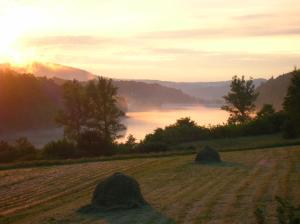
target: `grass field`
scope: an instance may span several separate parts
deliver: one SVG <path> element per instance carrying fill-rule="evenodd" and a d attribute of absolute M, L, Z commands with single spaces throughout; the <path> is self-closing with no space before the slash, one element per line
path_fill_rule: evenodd
<path fill-rule="evenodd" d="M 232 138 L 226 138 L 207 140 L 197 141 L 186 143 L 181 144 L 176 147 L 178 148 L 182 148 L 190 146 L 193 146 L 197 148 L 201 148 L 202 146 L 209 145 L 216 148 L 220 151 L 233 151 L 237 150 L 238 151 L 246 149 L 267 148 L 271 147 L 275 147 L 291 145 L 300 145 L 300 138 L 290 139 L 286 139 L 282 137 L 282 134 L 274 134 L 270 135 L 265 135 L 251 136 Z"/>
<path fill-rule="evenodd" d="M 263 208 L 267 219 L 267 223 L 276 223 L 276 208 L 275 195 L 290 199 L 296 204 L 300 204 L 300 146 L 292 146 L 279 148 L 229 152 L 220 153 L 225 162 L 220 165 L 198 165 L 193 162 L 194 155 L 185 155 L 156 158 L 145 158 L 122 160 L 85 163 L 60 166 L 56 166 L 6 170 L 0 171 L 0 223 L 85 223 L 221 223 L 255 223 L 254 211 L 258 207 Z M 133 210 L 106 212 L 95 214 L 83 214 L 76 212 L 79 208 L 89 203 L 92 192 L 97 182 L 116 171 L 121 171 L 134 177 L 139 181 L 143 194 L 151 206 Z"/>
<path fill-rule="evenodd" d="M 125 153 L 116 154 L 112 156 L 107 156 L 87 158 L 72 159 L 64 160 L 46 160 L 24 161 L 19 161 L 12 163 L 0 163 L 0 170 L 4 170 L 20 168 L 26 168 L 48 166 L 64 165 L 80 163 L 98 162 L 103 161 L 143 158 L 149 158 L 182 155 L 186 155 L 194 153 L 202 147 L 206 145 L 212 146 L 220 151 L 224 152 L 231 151 L 239 151 L 252 149 L 267 148 L 289 146 L 296 145 L 300 145 L 300 138 L 292 139 L 284 139 L 281 134 L 272 134 L 274 135 L 251 136 L 234 138 L 215 139 L 198 141 L 185 143 L 174 146 L 170 150 L 163 152 L 141 153 Z M 191 148 L 189 147 L 194 146 Z"/>

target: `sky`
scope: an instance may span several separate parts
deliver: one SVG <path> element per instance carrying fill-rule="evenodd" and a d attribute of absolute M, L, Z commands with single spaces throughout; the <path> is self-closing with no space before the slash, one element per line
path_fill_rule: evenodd
<path fill-rule="evenodd" d="M 139 79 L 153 79 L 179 81 L 212 81 L 227 80 L 236 75 L 243 75 L 256 78 L 269 78 L 290 71 L 296 66 L 300 66 L 300 4 L 297 0 L 158 0 L 40 0 L 0 0 L 0 63 L 10 62 L 21 65 L 33 61 L 51 62 L 81 68 L 96 74 L 116 78 Z"/>

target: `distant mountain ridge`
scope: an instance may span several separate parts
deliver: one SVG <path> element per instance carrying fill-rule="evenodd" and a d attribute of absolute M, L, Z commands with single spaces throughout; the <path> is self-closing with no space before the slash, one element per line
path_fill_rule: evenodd
<path fill-rule="evenodd" d="M 3 68 L 14 70 L 20 73 L 30 73 L 35 75 L 36 76 L 41 77 L 39 76 L 44 76 L 48 78 L 52 78 L 56 77 L 61 79 L 70 80 L 75 79 L 79 81 L 85 81 L 93 79 L 97 76 L 85 70 L 53 63 L 46 63 L 34 62 L 23 66 L 15 66 L 8 64 L 4 64 L 0 65 Z"/>
<path fill-rule="evenodd" d="M 211 101 L 222 101 L 222 97 L 227 94 L 230 89 L 231 80 L 226 81 L 206 82 L 172 82 L 168 81 L 150 80 L 139 80 L 139 81 L 147 83 L 155 83 L 164 86 L 178 89 L 187 94 L 194 97 L 201 98 L 202 100 Z M 265 79 L 259 78 L 261 79 L 254 79 L 253 81 L 255 86 L 257 87 L 259 86 L 267 80 Z"/>
<path fill-rule="evenodd" d="M 158 84 L 153 84 L 134 81 L 113 80 L 114 84 L 118 87 L 118 91 L 120 96 L 125 98 L 129 110 L 142 110 L 152 108 L 160 107 L 164 104 L 189 104 L 198 103 L 197 99 L 188 95 L 177 89 L 163 86 Z M 36 62 L 23 67 L 17 67 L 7 64 L 0 65 L 0 69 L 5 70 L 6 69 L 15 71 L 19 73 L 30 73 L 36 76 L 41 77 L 46 77 L 52 79 L 55 83 L 59 85 L 63 84 L 66 80 L 70 80 L 75 79 L 82 82 L 85 82 L 92 79 L 94 79 L 98 76 L 84 70 L 62 65 L 49 63 L 40 63 Z"/>
<path fill-rule="evenodd" d="M 138 80 L 127 79 L 129 80 L 113 79 L 114 83 L 119 89 L 120 95 L 124 97 L 128 105 L 133 109 L 145 109 L 153 107 L 158 107 L 164 104 L 201 103 L 207 105 L 219 106 L 223 104 L 223 96 L 227 94 L 230 88 L 231 80 L 214 82 L 178 82 L 154 80 L 146 80 L 142 79 Z M 18 72 L 23 72 L 32 73 L 38 76 L 45 76 L 53 79 L 56 83 L 63 82 L 66 80 L 76 79 L 80 81 L 86 81 L 97 77 L 96 75 L 84 70 L 62 65 L 50 63 L 40 63 L 36 62 L 22 68 L 12 66 L 8 64 L 4 64 L 0 65 L 0 69 L 12 69 Z M 260 93 L 256 103 L 259 109 L 262 105 L 266 103 L 273 104 L 278 111 L 282 108 L 282 103 L 289 85 L 291 74 L 290 72 L 268 80 L 264 79 L 255 79 L 253 80 L 258 92 Z"/>
<path fill-rule="evenodd" d="M 200 102 L 195 98 L 190 96 L 177 89 L 156 84 L 147 83 L 135 81 L 113 80 L 114 85 L 118 87 L 118 93 L 122 96 L 127 100 L 128 106 L 131 110 L 147 109 L 155 107 L 160 107 L 165 104 L 192 104 Z"/>

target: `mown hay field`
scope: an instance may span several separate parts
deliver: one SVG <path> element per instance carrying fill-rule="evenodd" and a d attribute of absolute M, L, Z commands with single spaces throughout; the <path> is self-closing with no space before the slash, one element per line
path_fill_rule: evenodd
<path fill-rule="evenodd" d="M 87 163 L 68 165 L 6 170 L 0 171 L 0 223 L 82 223 L 86 224 L 91 223 L 241 223 L 255 223 L 254 210 L 259 207 L 264 209 L 267 223 L 276 223 L 276 195 L 289 199 L 296 204 L 300 204 L 300 146 L 229 152 L 220 153 L 224 163 L 217 165 L 201 165 L 193 163 L 195 155 L 186 155 L 157 158 L 147 158 Z M 98 181 L 117 171 L 133 176 L 140 183 L 143 195 L 150 205 L 140 209 L 83 214 L 78 212 L 81 207 L 89 203 L 95 186 Z"/>

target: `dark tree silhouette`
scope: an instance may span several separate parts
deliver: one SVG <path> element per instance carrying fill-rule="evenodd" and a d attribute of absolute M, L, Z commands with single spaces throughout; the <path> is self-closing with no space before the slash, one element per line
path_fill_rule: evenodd
<path fill-rule="evenodd" d="M 21 131 L 31 129 L 54 127 L 55 124 L 54 119 L 56 113 L 59 107 L 60 89 L 53 81 L 45 78 L 38 78 L 31 74 L 21 74 L 10 70 L 0 71 L 0 132 L 6 133 L 8 132 Z"/>
<path fill-rule="evenodd" d="M 284 109 L 287 113 L 291 122 L 295 127 L 297 132 L 300 133 L 300 127 L 299 129 L 300 123 L 300 70 L 295 69 L 292 77 L 290 86 L 289 86 L 287 94 L 284 100 L 283 105 Z"/>
<path fill-rule="evenodd" d="M 63 96 L 64 100 L 64 110 L 59 113 L 57 120 L 58 123 L 64 127 L 64 132 L 66 137 L 76 143 L 85 150 L 89 151 L 92 154 L 97 154 L 97 150 L 104 147 L 105 153 L 109 153 L 107 150 L 110 144 L 114 142 L 117 138 L 121 137 L 120 132 L 125 130 L 125 126 L 120 122 L 120 118 L 125 115 L 123 111 L 120 110 L 117 104 L 117 88 L 112 85 L 112 80 L 99 77 L 98 79 L 90 81 L 85 85 L 82 84 L 76 81 L 69 82 L 64 85 L 64 92 Z"/>
<path fill-rule="evenodd" d="M 275 114 L 275 110 L 272 104 L 264 104 L 261 110 L 257 113 L 257 117 L 259 118 L 263 118 L 271 116 Z"/>
<path fill-rule="evenodd" d="M 230 112 L 230 116 L 228 120 L 228 123 L 235 124 L 248 122 L 251 118 L 251 113 L 255 110 L 255 106 L 254 103 L 257 97 L 258 97 L 258 93 L 255 92 L 255 86 L 252 79 L 246 81 L 243 75 L 241 79 L 236 76 L 234 76 L 232 80 L 230 88 L 231 88 L 230 92 L 227 95 L 223 97 L 225 100 L 226 105 L 222 106 L 221 109 L 225 110 L 229 112 Z"/>
<path fill-rule="evenodd" d="M 120 110 L 117 104 L 117 88 L 112 84 L 112 80 L 100 77 L 95 81 L 90 81 L 87 86 L 86 89 L 88 100 L 88 122 L 87 124 L 88 128 L 93 130 L 97 132 L 102 135 L 105 142 L 111 142 L 120 137 L 121 137 L 120 132 L 125 130 L 125 126 L 120 122 L 120 118 L 124 116 L 124 112 Z"/>
<path fill-rule="evenodd" d="M 64 127 L 64 134 L 66 138 L 73 141 L 77 141 L 85 127 L 87 118 L 87 103 L 84 88 L 78 81 L 75 80 L 67 82 L 63 85 L 63 97 L 64 109 L 59 112 L 56 120 L 58 124 Z"/>

